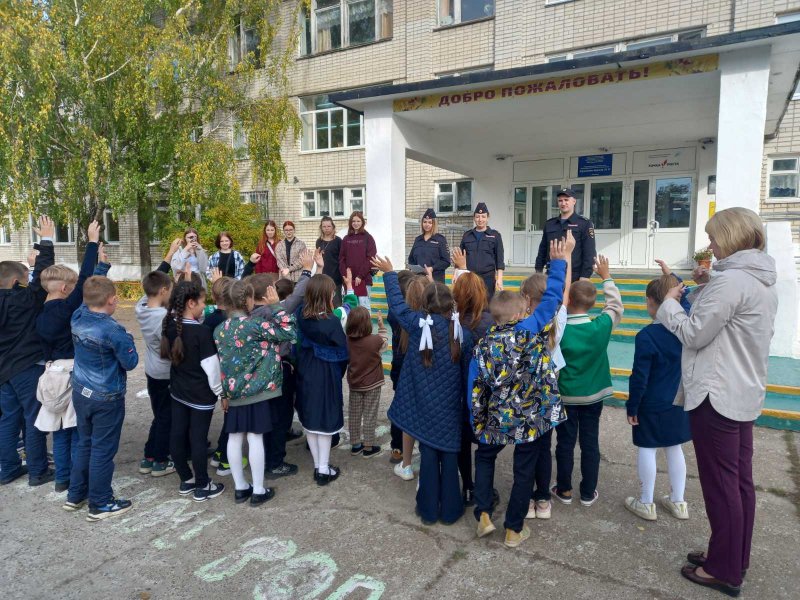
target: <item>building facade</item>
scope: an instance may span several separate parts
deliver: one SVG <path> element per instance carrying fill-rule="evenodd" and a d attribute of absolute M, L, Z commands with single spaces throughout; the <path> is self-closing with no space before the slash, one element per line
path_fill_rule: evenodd
<path fill-rule="evenodd" d="M 367 187 L 369 125 L 357 105 L 331 101 L 341 93 L 435 82 L 457 87 L 459 81 L 487 81 L 497 72 L 518 72 L 539 66 L 572 68 L 582 60 L 596 60 L 598 78 L 608 69 L 602 57 L 673 46 L 800 20 L 800 0 L 449 0 L 311 0 L 290 80 L 304 126 L 300 139 L 287 142 L 283 150 L 289 180 L 272 190 L 252 179 L 245 140 L 232 117 L 214 129 L 214 136 L 229 141 L 237 150 L 237 173 L 244 199 L 262 204 L 265 217 L 296 222 L 299 237 L 313 243 L 321 215 L 331 215 L 341 231 L 351 210 L 365 210 L 369 229 L 388 215 L 370 199 L 383 192 Z M 650 108 L 663 103 L 663 115 L 654 128 L 653 111 L 614 110 L 618 99 L 640 84 L 632 83 L 590 92 L 573 89 L 541 97 L 542 103 L 489 111 L 490 103 L 467 119 L 432 114 L 408 126 L 448 142 L 436 146 L 436 156 L 413 150 L 405 153 L 403 202 L 393 207 L 389 240 L 379 238 L 379 250 L 399 257 L 418 232 L 418 219 L 425 208 L 434 207 L 440 218 L 440 228 L 453 244 L 470 224 L 474 204 L 485 201 L 504 239 L 510 268 L 532 266 L 543 221 L 556 214 L 554 190 L 568 185 L 579 191 L 579 208 L 596 223 L 598 244 L 619 269 L 650 269 L 654 258 L 666 258 L 676 267 L 688 267 L 692 251 L 706 244 L 702 227 L 716 201 L 717 136 L 696 134 L 680 112 L 704 106 L 704 93 L 715 108 L 705 118 L 718 121 L 719 76 L 694 87 L 688 78 L 674 77 L 670 90 L 653 80 L 636 98 Z M 761 173 L 757 208 L 766 220 L 789 223 L 795 257 L 800 253 L 800 100 L 788 100 L 758 148 Z M 133 216 L 108 214 L 106 231 L 117 278 L 138 278 L 149 267 L 137 265 L 139 237 Z M 0 258 L 24 258 L 31 241 L 29 228 L 14 232 L 0 231 Z M 68 223 L 59 230 L 63 262 L 78 263 Z M 457 157 L 466 147 L 493 164 L 491 173 Z M 570 125 L 567 140 L 556 125 L 579 122 L 600 133 L 584 138 Z M 246 50 L 247 35 L 232 37 L 232 62 Z M 283 11 L 288 19 L 297 4 L 287 0 Z M 795 80 L 797 64 L 782 76 Z M 495 134 L 508 132 L 508 145 Z M 600 131 L 607 120 L 608 136 Z"/>

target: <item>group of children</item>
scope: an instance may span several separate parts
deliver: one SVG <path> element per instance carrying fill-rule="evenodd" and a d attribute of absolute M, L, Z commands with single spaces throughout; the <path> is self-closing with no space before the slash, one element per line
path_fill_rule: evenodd
<path fill-rule="evenodd" d="M 581 443 L 580 504 L 590 506 L 598 499 L 599 425 L 603 403 L 612 393 L 607 347 L 624 309 L 604 258 L 598 256 L 595 267 L 603 281 L 604 305 L 598 318 L 588 316 L 598 292 L 587 279 L 568 284 L 573 238 L 551 243 L 549 275 L 535 274 L 524 281 L 519 294 L 502 290 L 489 302 L 481 279 L 464 269 L 463 255 L 453 257 L 458 268 L 453 288 L 407 271 L 396 273 L 388 259 L 375 257 L 372 267 L 383 271 L 392 336 L 394 398 L 387 414 L 392 424 L 391 463 L 404 481 L 416 478 L 410 461 L 416 440 L 421 457 L 415 510 L 424 524 L 456 522 L 472 504 L 480 538 L 496 530 L 491 518 L 500 500 L 494 485 L 495 459 L 506 445 L 514 446 L 513 482 L 505 516 L 505 545 L 515 548 L 530 535 L 524 519 L 551 517 L 551 497 L 569 505 L 573 499 L 572 472 L 575 443 Z M 314 482 L 322 487 L 339 478 L 340 470 L 329 461 L 334 438 L 344 427 L 343 378 L 348 378 L 351 454 L 369 458 L 383 453 L 376 439 L 376 422 L 384 378 L 382 356 L 389 342 L 381 314 L 374 334 L 370 310 L 359 305 L 348 273 L 342 307 L 335 307 L 336 285 L 329 276 L 311 273 L 323 265 L 321 253 L 303 252 L 303 272 L 297 283 L 268 274 L 249 275 L 240 281 L 215 273 L 209 291 L 215 304 L 207 307 L 206 283 L 190 271 L 170 275 L 170 260 L 181 244 L 176 239 L 160 267 L 143 278 L 144 295 L 135 308 L 145 348 L 145 371 L 153 418 L 138 471 L 158 477 L 178 472 L 178 491 L 199 503 L 220 496 L 226 487 L 208 473 L 208 433 L 216 404 L 226 413 L 212 463 L 219 475 L 233 475 L 235 502 L 259 506 L 275 495 L 265 480 L 296 474 L 298 466 L 285 462 L 287 438 L 296 409 L 314 462 Z M 132 502 L 114 496 L 111 482 L 125 409 L 126 374 L 139 361 L 132 337 L 112 318 L 118 301 L 95 221 L 89 226 L 87 247 L 80 273 L 54 263 L 52 221 L 41 218 L 39 252 L 31 280 L 20 263 L 0 262 L 0 322 L 5 330 L 0 346 L 0 483 L 6 484 L 27 473 L 32 486 L 55 480 L 56 491 L 68 490 L 64 509 L 75 512 L 88 504 L 90 522 L 129 511 Z M 678 519 L 689 516 L 683 496 L 685 465 L 680 445 L 689 439 L 685 415 L 671 404 L 680 381 L 680 342 L 656 322 L 638 333 L 627 413 L 639 451 L 640 496 L 626 499 L 625 507 L 644 519 L 654 519 L 655 448 L 666 448 L 672 491 L 661 502 Z M 647 286 L 647 309 L 653 317 L 675 279 L 663 264 L 664 276 Z M 55 471 L 48 467 L 45 435 L 52 430 Z M 22 466 L 15 448 L 23 428 L 28 466 Z M 552 486 L 551 436 L 556 429 L 556 484 Z"/>

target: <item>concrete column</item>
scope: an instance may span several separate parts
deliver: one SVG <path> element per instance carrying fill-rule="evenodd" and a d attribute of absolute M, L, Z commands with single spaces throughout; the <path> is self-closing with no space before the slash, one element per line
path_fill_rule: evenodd
<path fill-rule="evenodd" d="M 775 329 L 770 348 L 770 356 L 798 357 L 800 348 L 798 341 L 798 313 L 800 309 L 800 297 L 798 293 L 797 276 L 794 261 L 791 227 L 790 222 L 766 222 L 766 252 L 775 259 L 777 275 L 776 287 L 778 295 L 778 308 L 775 320 Z"/>
<path fill-rule="evenodd" d="M 758 213 L 760 204 L 763 146 L 770 68 L 771 47 L 759 47 L 720 54 L 720 89 L 717 149 L 716 210 L 734 207 L 746 207 Z"/>
<path fill-rule="evenodd" d="M 376 241 L 378 253 L 389 257 L 397 269 L 404 268 L 406 260 L 405 233 L 405 205 L 406 151 L 408 144 L 402 132 L 395 121 L 391 101 L 385 101 L 369 106 L 364 113 L 365 135 L 366 187 L 367 230 L 372 234 Z"/>

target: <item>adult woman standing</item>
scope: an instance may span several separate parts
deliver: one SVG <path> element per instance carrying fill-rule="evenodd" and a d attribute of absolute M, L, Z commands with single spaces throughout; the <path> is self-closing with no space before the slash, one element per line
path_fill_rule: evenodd
<path fill-rule="evenodd" d="M 689 412 L 691 432 L 697 458 L 699 476 L 712 534 L 706 552 L 690 552 L 681 574 L 693 582 L 736 597 L 749 564 L 755 509 L 755 493 L 752 475 L 753 425 L 763 406 L 766 388 L 768 356 L 777 308 L 776 271 L 774 260 L 764 252 L 765 240 L 763 224 L 755 212 L 742 208 L 732 208 L 716 213 L 706 225 L 712 251 L 716 259 L 711 277 L 706 269 L 698 268 L 693 277 L 702 287 L 693 299 L 688 317 L 678 301 L 683 285 L 672 288 L 657 314 L 657 319 L 682 342 L 682 380 L 685 410 Z"/>
<path fill-rule="evenodd" d="M 184 233 L 184 243 L 182 248 L 175 252 L 171 261 L 171 267 L 176 279 L 179 274 L 185 270 L 187 263 L 190 267 L 192 272 L 199 274 L 205 286 L 205 276 L 208 270 L 208 258 L 207 254 L 200 244 L 197 230 L 193 228 L 187 228 Z"/>
<path fill-rule="evenodd" d="M 354 291 L 359 300 L 359 304 L 369 309 L 370 305 L 369 295 L 372 283 L 371 266 L 371 259 L 377 255 L 375 240 L 365 229 L 366 221 L 361 211 L 354 211 L 351 215 L 348 222 L 348 233 L 342 241 L 339 263 L 340 274 L 346 277 L 348 268 L 352 273 Z"/>
<path fill-rule="evenodd" d="M 221 272 L 222 276 L 227 276 L 236 279 L 241 279 L 245 268 L 245 263 L 242 257 L 238 251 L 233 250 L 233 241 L 231 236 L 226 230 L 218 234 L 215 240 L 215 245 L 219 250 L 209 258 L 206 277 L 210 279 L 212 275 L 212 270 L 218 268 Z"/>
<path fill-rule="evenodd" d="M 330 216 L 325 216 L 321 218 L 320 227 L 320 236 L 316 241 L 315 247 L 319 250 L 323 258 L 323 268 L 322 273 L 332 278 L 336 286 L 336 292 L 334 300 L 334 306 L 337 307 L 341 306 L 342 300 L 342 287 L 343 279 L 339 269 L 339 260 L 341 249 L 342 240 L 337 236 L 334 221 Z"/>
<path fill-rule="evenodd" d="M 433 209 L 429 208 L 424 212 L 421 221 L 421 234 L 415 239 L 408 258 L 408 264 L 432 268 L 433 281 L 445 282 L 445 271 L 450 265 L 450 256 L 447 242 L 444 236 L 438 233 L 436 215 Z"/>
<path fill-rule="evenodd" d="M 284 277 L 295 282 L 299 280 L 303 268 L 302 255 L 306 248 L 305 242 L 295 237 L 295 228 L 294 223 L 290 221 L 286 221 L 283 225 L 283 232 L 284 238 L 283 242 L 278 244 L 276 250 L 277 263 L 281 277 Z"/>
<path fill-rule="evenodd" d="M 276 248 L 280 239 L 277 226 L 274 220 L 268 220 L 264 225 L 261 238 L 257 246 L 257 253 L 260 257 L 255 267 L 255 273 L 271 273 L 278 274 L 279 271 L 277 261 L 276 252 Z"/>

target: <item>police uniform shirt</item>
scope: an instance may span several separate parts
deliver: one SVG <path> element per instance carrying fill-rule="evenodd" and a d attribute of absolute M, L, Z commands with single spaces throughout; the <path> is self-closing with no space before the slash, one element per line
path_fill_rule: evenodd
<path fill-rule="evenodd" d="M 433 267 L 433 274 L 440 280 L 444 281 L 444 272 L 450 265 L 450 257 L 448 245 L 445 237 L 441 234 L 436 233 L 427 240 L 424 239 L 424 233 L 417 236 L 414 242 L 408 258 L 408 264 L 413 265 Z"/>
<path fill-rule="evenodd" d="M 479 275 L 493 274 L 495 270 L 505 270 L 504 257 L 504 248 L 500 232 L 488 227 L 482 232 L 478 232 L 473 228 L 464 233 L 460 245 L 461 250 L 466 252 L 467 269 Z"/>
<path fill-rule="evenodd" d="M 591 277 L 593 271 L 596 252 L 594 233 L 594 226 L 590 220 L 574 212 L 569 218 L 563 220 L 560 216 L 549 219 L 545 222 L 543 235 L 535 264 L 535 270 L 540 273 L 545 266 L 549 266 L 549 245 L 551 240 L 558 240 L 565 237 L 567 230 L 571 230 L 576 243 L 572 253 L 572 282 L 582 277 L 587 278 Z"/>

